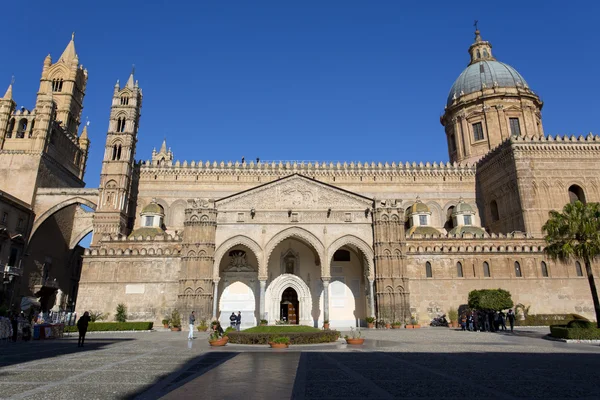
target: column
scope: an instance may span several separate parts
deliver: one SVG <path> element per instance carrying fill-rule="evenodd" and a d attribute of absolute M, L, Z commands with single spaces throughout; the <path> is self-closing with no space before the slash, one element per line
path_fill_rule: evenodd
<path fill-rule="evenodd" d="M 260 306 L 259 313 L 260 319 L 265 319 L 265 305 L 266 285 L 266 279 L 262 279 L 260 280 L 259 281 L 260 285 L 260 289 L 259 308 Z M 260 320 L 259 323 L 260 325 Z"/>
<path fill-rule="evenodd" d="M 369 292 L 369 298 L 370 316 L 375 317 L 375 300 L 374 291 L 375 293 L 374 287 L 374 283 L 375 285 L 374 279 L 368 279 L 369 285 L 368 284 Z"/>
<path fill-rule="evenodd" d="M 218 295 L 218 286 L 219 280 L 214 280 L 213 282 L 214 286 L 213 293 L 213 320 L 217 320 L 217 315 Z"/>
<path fill-rule="evenodd" d="M 323 310 L 324 320 L 329 320 L 329 293 L 328 289 L 329 283 L 329 278 L 322 278 L 323 286 Z"/>

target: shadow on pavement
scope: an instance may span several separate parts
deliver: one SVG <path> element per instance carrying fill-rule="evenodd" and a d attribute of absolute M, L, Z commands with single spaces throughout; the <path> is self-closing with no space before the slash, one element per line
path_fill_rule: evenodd
<path fill-rule="evenodd" d="M 111 344 L 118 342 L 130 341 L 134 339 L 97 339 L 86 337 L 85 346 L 80 349 L 77 345 L 77 336 L 75 339 L 67 338 L 62 339 L 21 342 L 3 344 L 0 348 L 0 368 L 33 361 L 39 362 L 55 357 L 74 354 L 75 353 L 86 353 L 103 348 Z"/>

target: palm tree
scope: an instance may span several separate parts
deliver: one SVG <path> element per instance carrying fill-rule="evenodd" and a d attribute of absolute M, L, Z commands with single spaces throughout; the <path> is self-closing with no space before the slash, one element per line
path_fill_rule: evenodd
<path fill-rule="evenodd" d="M 572 257 L 580 259 L 584 262 L 594 305 L 597 324 L 600 329 L 600 304 L 592 269 L 592 261 L 600 256 L 600 203 L 591 203 L 585 204 L 578 201 L 565 205 L 562 213 L 555 211 L 549 213 L 550 218 L 542 228 L 546 233 L 545 239 L 548 244 L 544 251 L 550 259 L 566 262 Z"/>

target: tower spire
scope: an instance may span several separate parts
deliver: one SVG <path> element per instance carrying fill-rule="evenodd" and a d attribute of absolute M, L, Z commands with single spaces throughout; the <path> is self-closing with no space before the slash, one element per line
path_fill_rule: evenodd
<path fill-rule="evenodd" d="M 12 100 L 12 93 L 14 81 L 14 74 L 13 76 L 5 94 L 3 98 L 3 99 L 8 100 Z"/>
<path fill-rule="evenodd" d="M 78 58 L 75 48 L 74 37 L 76 32 L 72 32 L 72 37 L 70 41 L 63 52 L 59 60 L 60 61 L 61 60 L 67 62 L 71 61 Z"/>
<path fill-rule="evenodd" d="M 469 65 L 482 61 L 493 61 L 497 60 L 492 56 L 491 50 L 492 46 L 489 42 L 483 40 L 481 36 L 480 31 L 478 28 L 478 20 L 475 20 L 474 24 L 475 30 L 475 36 L 473 44 L 469 48 L 469 52 L 471 56 L 471 60 Z"/>
<path fill-rule="evenodd" d="M 132 70 L 127 82 L 126 85 L 127 88 L 133 88 L 134 86 L 135 81 L 134 80 L 135 68 L 135 64 L 132 65 Z"/>

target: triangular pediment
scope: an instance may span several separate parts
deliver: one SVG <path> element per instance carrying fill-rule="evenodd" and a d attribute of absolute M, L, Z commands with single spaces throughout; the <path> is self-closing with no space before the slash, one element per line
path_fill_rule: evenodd
<path fill-rule="evenodd" d="M 318 209 L 325 210 L 330 209 L 363 210 L 372 205 L 372 199 L 345 190 L 298 174 L 294 174 L 218 200 L 216 200 L 217 209 L 242 210 L 258 209 L 263 210 L 314 210 Z"/>

